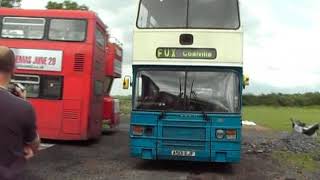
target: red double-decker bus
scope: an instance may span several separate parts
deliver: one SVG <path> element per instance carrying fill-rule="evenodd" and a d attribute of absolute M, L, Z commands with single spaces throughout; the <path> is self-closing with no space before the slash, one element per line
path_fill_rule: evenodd
<path fill-rule="evenodd" d="M 113 83 L 115 78 L 121 78 L 122 68 L 123 51 L 120 45 L 116 43 L 108 43 L 106 50 L 106 54 L 105 79 L 104 83 L 105 83 L 104 105 L 103 127 L 103 131 L 106 131 L 116 129 L 120 123 L 120 103 L 118 99 L 113 98 L 110 94 Z"/>
<path fill-rule="evenodd" d="M 93 11 L 41 10 L 1 9 L 0 14 L 0 44 L 5 45 L 13 49 L 16 55 L 16 74 L 13 81 L 23 84 L 27 90 L 27 97 L 35 108 L 37 117 L 37 125 L 41 138 L 61 140 L 84 140 L 97 138 L 101 135 L 101 131 L 103 115 L 103 106 L 105 69 L 106 27 Z"/>

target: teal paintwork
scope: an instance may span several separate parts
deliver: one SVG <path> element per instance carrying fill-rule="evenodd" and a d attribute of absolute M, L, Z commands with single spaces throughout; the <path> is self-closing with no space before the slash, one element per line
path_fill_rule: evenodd
<path fill-rule="evenodd" d="M 241 147 L 242 133 L 241 135 L 242 124 L 241 113 L 233 114 L 221 114 L 206 112 L 207 117 L 205 119 L 203 113 L 197 112 L 166 112 L 161 119 L 159 118 L 163 112 L 151 111 L 140 111 L 133 109 L 131 116 L 130 143 L 131 155 L 138 158 L 150 160 L 178 160 L 197 161 L 212 162 L 237 163 L 240 161 L 241 153 Z M 217 129 L 228 130 L 228 129 L 237 130 L 237 137 L 235 140 L 217 139 L 215 134 Z M 149 131 L 147 135 L 145 132 L 142 136 L 136 136 L 132 134 L 132 126 L 139 126 L 148 127 Z M 195 156 L 178 156 L 172 155 L 172 150 L 183 151 L 188 151 L 195 152 Z M 242 79 L 242 68 L 233 68 L 221 67 L 220 70 L 227 69 L 236 71 L 239 75 L 240 79 Z M 134 66 L 134 80 L 137 69 L 146 67 Z M 193 67 L 196 68 L 208 70 L 208 68 L 202 67 Z M 242 92 L 242 81 L 238 90 Z M 132 94 L 135 94 L 134 89 Z M 173 68 L 172 66 L 166 68 Z"/>

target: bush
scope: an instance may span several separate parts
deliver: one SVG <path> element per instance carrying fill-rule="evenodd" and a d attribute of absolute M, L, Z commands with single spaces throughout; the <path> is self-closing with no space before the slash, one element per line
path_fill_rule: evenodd
<path fill-rule="evenodd" d="M 243 96 L 243 104 L 247 106 L 265 105 L 268 106 L 278 106 L 291 107 L 295 106 L 299 107 L 304 106 L 313 106 L 320 105 L 320 93 L 315 93 L 295 94 L 285 94 L 277 93 L 279 94 L 272 93 L 274 94 L 263 95 L 265 94 L 259 95 L 254 95 L 250 94 L 246 95 Z"/>

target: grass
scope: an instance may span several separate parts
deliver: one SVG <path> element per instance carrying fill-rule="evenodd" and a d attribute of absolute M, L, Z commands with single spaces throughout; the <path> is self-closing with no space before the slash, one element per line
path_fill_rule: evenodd
<path fill-rule="evenodd" d="M 244 108 L 244 115 L 243 119 L 253 121 L 259 125 L 278 131 L 292 131 L 292 128 L 290 118 L 298 119 L 308 124 L 320 123 L 320 106 L 306 107 L 278 107 L 256 106 L 249 106 Z M 315 161 L 313 158 L 317 152 L 311 153 L 300 153 L 298 154 L 290 152 L 278 151 L 272 152 L 272 157 L 278 161 L 286 167 L 292 167 L 308 172 L 315 172 L 319 170 L 320 166 L 319 162 Z"/>
<path fill-rule="evenodd" d="M 114 97 L 120 100 L 120 111 L 122 115 L 129 116 L 131 111 L 131 107 L 132 109 L 131 104 L 132 106 L 131 96 L 116 96 Z"/>
<path fill-rule="evenodd" d="M 304 170 L 305 171 L 312 172 L 316 172 L 318 171 L 320 166 L 318 162 L 314 160 L 313 159 L 313 154 L 309 153 L 305 153 L 297 154 L 291 152 L 275 151 L 277 152 L 273 152 L 272 156 L 273 158 L 278 160 L 282 164 L 284 164 L 288 166 Z"/>
<path fill-rule="evenodd" d="M 320 106 L 304 107 L 282 107 L 260 106 L 244 106 L 243 119 L 246 120 L 253 121 L 259 125 L 278 131 L 291 131 L 292 128 L 290 118 L 298 119 L 308 124 L 320 123 Z M 131 111 L 131 96 L 117 96 L 116 98 L 120 99 L 120 108 L 122 115 L 129 116 Z"/>
<path fill-rule="evenodd" d="M 277 107 L 257 106 L 248 106 L 244 107 L 244 111 L 243 118 L 245 120 L 253 121 L 259 125 L 278 131 L 291 131 L 292 128 L 290 118 L 298 119 L 308 124 L 320 123 L 320 106 L 304 107 Z"/>

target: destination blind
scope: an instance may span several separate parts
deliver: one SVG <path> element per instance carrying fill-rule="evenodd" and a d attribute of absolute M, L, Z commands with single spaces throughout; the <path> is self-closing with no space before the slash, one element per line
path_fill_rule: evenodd
<path fill-rule="evenodd" d="M 158 48 L 156 52 L 156 53 L 157 58 L 163 58 L 182 59 L 209 59 L 213 60 L 216 59 L 217 55 L 217 53 L 216 49 L 212 48 Z"/>

